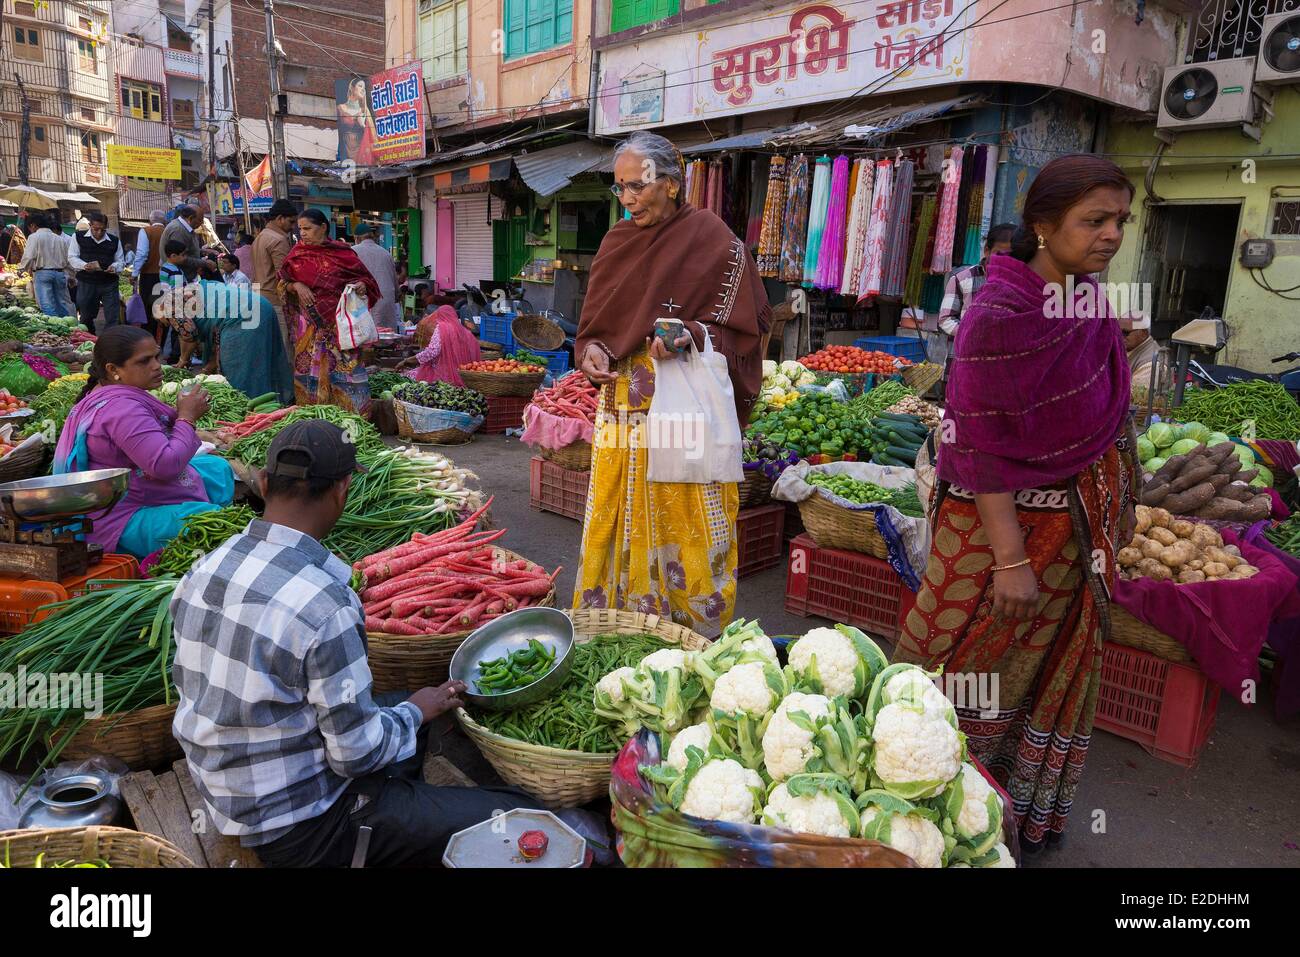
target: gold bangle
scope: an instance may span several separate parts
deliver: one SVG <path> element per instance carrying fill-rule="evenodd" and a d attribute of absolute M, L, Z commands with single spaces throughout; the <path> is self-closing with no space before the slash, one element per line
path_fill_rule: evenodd
<path fill-rule="evenodd" d="M 999 566 L 997 565 L 993 566 L 992 571 L 995 572 L 1009 570 L 1031 564 L 1031 559 L 1026 558 L 1017 562 Z"/>

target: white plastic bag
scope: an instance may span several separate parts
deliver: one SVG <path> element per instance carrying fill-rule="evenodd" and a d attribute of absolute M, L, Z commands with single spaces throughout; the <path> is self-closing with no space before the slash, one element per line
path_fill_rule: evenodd
<path fill-rule="evenodd" d="M 359 283 L 354 283 L 346 286 L 339 300 L 336 310 L 336 324 L 340 349 L 345 351 L 354 350 L 378 340 L 378 331 L 365 297 L 365 286 Z"/>
<path fill-rule="evenodd" d="M 693 341 L 680 356 L 664 361 L 655 360 L 655 389 L 647 419 L 648 480 L 652 482 L 702 484 L 713 482 L 736 483 L 743 481 L 741 437 L 726 357 L 713 350 L 711 339 L 706 333 L 703 351 L 696 351 Z"/>

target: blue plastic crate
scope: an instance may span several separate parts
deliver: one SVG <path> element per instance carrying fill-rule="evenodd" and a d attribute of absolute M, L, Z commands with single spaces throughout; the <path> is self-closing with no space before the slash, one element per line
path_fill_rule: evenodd
<path fill-rule="evenodd" d="M 882 352 L 908 359 L 914 362 L 923 362 L 926 358 L 926 350 L 925 343 L 918 338 L 902 336 L 881 336 L 855 339 L 854 346 L 869 351 L 875 351 Z"/>
<path fill-rule="evenodd" d="M 511 327 L 514 317 L 513 313 L 500 315 L 481 315 L 480 320 L 480 339 L 501 344 L 507 353 L 516 349 Z"/>
<path fill-rule="evenodd" d="M 536 351 L 534 354 L 547 360 L 548 371 L 553 378 L 558 379 L 567 373 L 570 369 L 570 362 L 569 353 L 563 349 L 556 351 Z"/>

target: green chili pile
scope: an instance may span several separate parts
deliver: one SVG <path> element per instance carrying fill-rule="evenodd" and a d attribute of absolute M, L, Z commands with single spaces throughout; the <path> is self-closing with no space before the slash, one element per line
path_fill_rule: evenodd
<path fill-rule="evenodd" d="M 543 677 L 554 666 L 556 655 L 555 650 L 535 639 L 529 639 L 528 647 L 510 652 L 507 656 L 495 659 L 478 661 L 480 675 L 476 682 L 476 692 L 485 695 L 501 694 L 524 687 Z"/>
<path fill-rule="evenodd" d="M 1292 516 L 1285 521 L 1266 530 L 1264 534 L 1268 541 L 1281 550 L 1296 557 L 1300 557 L 1300 514 Z"/>
<path fill-rule="evenodd" d="M 248 523 L 258 516 L 252 509 L 244 505 L 233 505 L 216 510 L 197 513 L 186 518 L 179 534 L 166 545 L 155 564 L 149 569 L 149 574 L 155 577 L 180 577 L 187 573 L 198 559 L 247 527 Z"/>
<path fill-rule="evenodd" d="M 615 753 L 625 743 L 617 737 L 617 729 L 594 713 L 594 694 L 596 685 L 603 676 L 619 667 L 636 665 L 647 655 L 663 648 L 676 646 L 650 635 L 605 634 L 575 645 L 571 653 L 574 657 L 572 668 L 564 684 L 550 697 L 533 705 L 510 711 L 473 713 L 474 720 L 495 733 L 541 746 L 592 753 Z"/>
<path fill-rule="evenodd" d="M 1229 435 L 1271 440 L 1294 440 L 1300 437 L 1300 406 L 1280 383 L 1263 380 L 1232 383 L 1222 389 L 1206 390 L 1199 389 L 1189 392 L 1177 412 L 1178 420 L 1184 422 L 1200 422 L 1212 431 L 1224 432 Z"/>

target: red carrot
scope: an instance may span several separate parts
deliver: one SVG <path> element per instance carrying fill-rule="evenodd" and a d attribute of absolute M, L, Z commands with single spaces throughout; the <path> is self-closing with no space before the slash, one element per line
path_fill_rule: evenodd
<path fill-rule="evenodd" d="M 367 570 L 366 575 L 369 581 L 382 582 L 428 563 L 433 559 L 443 555 L 452 554 L 463 550 L 463 544 L 458 542 L 429 546 L 396 559 L 380 563 L 372 576 Z M 481 544 L 498 539 L 506 533 L 504 529 L 491 533 L 487 533 L 487 537 L 475 544 Z"/>
<path fill-rule="evenodd" d="M 425 633 L 422 629 L 416 627 L 408 622 L 398 619 L 389 619 L 384 621 L 381 631 L 386 634 L 403 635 L 421 635 Z"/>
<path fill-rule="evenodd" d="M 543 576 L 542 578 L 518 581 L 495 586 L 496 590 L 514 597 L 531 596 L 544 596 L 550 591 L 552 584 L 549 578 Z"/>

